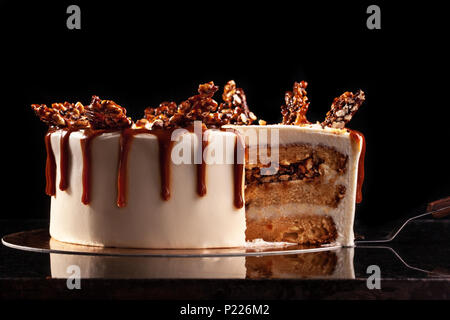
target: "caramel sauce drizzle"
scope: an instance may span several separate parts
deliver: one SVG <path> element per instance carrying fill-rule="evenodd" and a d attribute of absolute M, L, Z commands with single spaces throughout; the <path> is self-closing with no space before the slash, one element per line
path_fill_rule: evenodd
<path fill-rule="evenodd" d="M 160 168 L 161 188 L 161 195 L 162 199 L 166 201 L 170 198 L 171 194 L 170 190 L 171 172 L 171 153 L 174 143 L 171 139 L 172 130 L 160 130 L 156 135 L 158 140 L 159 150 L 159 164 Z M 151 132 L 154 134 L 156 132 Z"/>
<path fill-rule="evenodd" d="M 207 192 L 206 179 L 206 163 L 203 158 L 203 153 L 206 148 L 208 145 L 208 137 L 207 133 L 203 130 L 202 129 L 202 133 L 199 139 L 201 142 L 201 163 L 197 165 L 197 194 L 201 197 L 205 196 Z"/>
<path fill-rule="evenodd" d="M 128 155 L 132 140 L 134 137 L 134 130 L 130 129 L 124 129 L 121 133 L 119 144 L 120 148 L 119 157 L 119 163 L 117 183 L 118 192 L 117 197 L 117 205 L 119 208 L 127 206 L 128 179 Z"/>
<path fill-rule="evenodd" d="M 51 145 L 51 134 L 54 132 L 51 130 L 49 130 L 45 137 L 45 141 L 46 153 L 47 153 L 45 170 L 46 182 L 46 186 L 45 191 L 47 195 L 52 196 L 56 194 L 55 182 L 56 178 L 56 165 L 55 158 Z"/>
<path fill-rule="evenodd" d="M 161 184 L 161 198 L 166 201 L 170 199 L 170 178 L 171 174 L 170 165 L 171 160 L 170 157 L 174 142 L 170 140 L 173 130 L 151 130 L 143 128 L 137 129 L 132 129 L 130 128 L 122 130 L 120 140 L 119 170 L 118 171 L 118 190 L 117 207 L 125 207 L 127 203 L 128 179 L 128 161 L 130 148 L 135 135 L 145 133 L 154 135 L 158 138 L 159 154 L 159 161 Z"/>
<path fill-rule="evenodd" d="M 96 130 L 86 129 L 84 133 L 86 137 L 80 140 L 83 160 L 82 179 L 82 200 L 81 198 L 82 203 L 86 205 L 90 203 L 91 197 L 90 198 L 91 180 L 91 147 L 93 139 L 98 136 L 104 133 L 108 132 L 112 132 L 114 130 Z"/>
<path fill-rule="evenodd" d="M 63 191 L 67 189 L 69 184 L 68 179 L 68 158 L 69 138 L 71 134 L 74 130 L 70 129 L 68 129 L 65 135 L 60 137 L 60 180 L 59 187 L 61 191 Z"/>
<path fill-rule="evenodd" d="M 159 165 L 161 181 L 161 198 L 166 201 L 170 199 L 171 193 L 171 153 L 174 143 L 171 139 L 173 130 L 169 130 L 157 129 L 151 130 L 143 128 L 138 129 L 126 128 L 121 131 L 119 143 L 119 162 L 117 180 L 117 207 L 124 207 L 127 205 L 128 191 L 128 161 L 130 149 L 135 135 L 145 133 L 154 135 L 158 138 L 159 154 Z M 88 205 L 91 199 L 92 143 L 94 138 L 104 133 L 116 131 L 117 130 L 98 130 L 86 129 L 84 132 L 85 137 L 80 140 L 83 161 L 82 178 L 82 196 L 81 200 L 83 204 Z M 243 175 L 244 163 L 238 163 L 238 152 L 242 152 L 246 149 L 241 135 L 235 130 L 232 131 L 236 134 L 236 141 L 234 151 L 234 204 L 236 208 L 242 208 L 244 203 L 242 191 Z M 55 195 L 56 164 L 54 154 L 51 147 L 50 138 L 53 131 L 49 131 L 45 138 L 45 143 L 47 152 L 46 171 L 46 193 L 49 195 Z M 70 134 L 74 131 L 69 129 L 60 141 L 60 166 L 61 178 L 59 186 L 60 190 L 66 190 L 69 184 L 68 177 L 68 160 Z M 207 191 L 206 180 L 206 163 L 203 158 L 203 152 L 208 145 L 207 133 L 202 129 L 201 140 L 201 151 L 202 156 L 201 163 L 197 165 L 197 179 L 196 186 L 197 194 L 202 197 L 206 195 Z"/>
<path fill-rule="evenodd" d="M 243 138 L 240 134 L 236 134 L 236 140 L 234 154 L 234 204 L 237 209 L 242 208 L 244 204 L 243 189 L 242 184 L 243 186 L 244 172 L 244 163 L 239 163 L 238 154 L 244 154 L 245 150 L 245 144 Z"/>
<path fill-rule="evenodd" d="M 244 206 L 243 186 L 244 172 L 244 163 L 239 163 L 238 154 L 244 154 L 247 158 L 247 151 L 245 147 L 245 142 L 243 137 L 238 130 L 232 128 L 222 129 L 220 130 L 225 131 L 232 132 L 236 135 L 236 139 L 234 151 L 234 166 L 233 170 L 234 180 L 234 206 L 239 209 Z"/>
<path fill-rule="evenodd" d="M 364 179 L 364 163 L 366 147 L 366 143 L 364 135 L 360 132 L 355 130 L 350 130 L 349 128 L 350 134 L 350 138 L 354 140 L 352 141 L 357 141 L 361 140 L 362 144 L 361 151 L 358 163 L 357 187 L 356 198 L 356 203 L 361 203 L 362 201 L 362 187 Z"/>
<path fill-rule="evenodd" d="M 166 201 L 170 198 L 171 194 L 170 187 L 171 174 L 170 165 L 171 160 L 170 157 L 174 142 L 171 138 L 173 130 L 159 130 L 161 129 L 151 130 L 143 128 L 139 129 L 124 129 L 121 134 L 120 143 L 119 169 L 118 178 L 118 190 L 117 207 L 125 207 L 127 203 L 128 175 L 128 160 L 130 148 L 135 135 L 143 133 L 152 134 L 156 136 L 158 140 L 159 150 L 159 160 L 161 183 L 161 198 Z M 245 146 L 241 136 L 237 135 L 237 141 L 235 147 L 234 182 L 234 203 L 237 208 L 242 208 L 244 202 L 242 193 L 243 171 L 244 164 L 237 164 L 237 150 L 240 149 L 244 150 Z M 206 195 L 207 191 L 206 180 L 206 163 L 203 158 L 203 152 L 208 144 L 207 133 L 203 130 L 200 138 L 202 143 L 202 159 L 200 164 L 197 164 L 197 194 L 202 197 Z M 188 128 L 191 132 L 193 128 Z"/>

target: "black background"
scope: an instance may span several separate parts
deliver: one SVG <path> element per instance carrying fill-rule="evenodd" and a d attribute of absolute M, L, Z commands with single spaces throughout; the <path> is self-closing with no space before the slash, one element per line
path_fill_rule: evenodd
<path fill-rule="evenodd" d="M 195 93 L 199 83 L 213 80 L 221 87 L 232 78 L 246 91 L 249 107 L 261 118 L 273 123 L 281 121 L 280 109 L 285 91 L 291 89 L 294 81 L 309 81 L 308 96 L 311 102 L 308 117 L 310 121 L 322 121 L 334 97 L 348 90 L 363 89 L 366 93 L 366 102 L 347 127 L 364 132 L 367 141 L 366 178 L 363 191 L 364 199 L 357 209 L 357 218 L 374 224 L 399 217 L 420 204 L 450 195 L 448 148 L 449 144 L 448 59 L 445 55 L 444 44 L 449 40 L 444 7 L 428 2 L 426 7 L 407 2 L 395 4 L 382 2 L 344 2 L 336 3 L 296 1 L 192 2 L 153 1 L 145 6 L 140 2 L 124 1 L 119 3 L 105 2 L 34 2 L 2 1 L 0 7 L 1 98 L 4 148 L 2 152 L 3 182 L 3 201 L 14 205 L 1 213 L 3 218 L 47 218 L 49 209 L 49 198 L 44 194 L 45 180 L 44 172 L 45 156 L 43 138 L 47 128 L 34 115 L 30 108 L 31 103 L 50 103 L 58 101 L 80 101 L 88 105 L 92 94 L 115 101 L 125 107 L 134 119 L 141 118 L 145 106 L 156 106 L 163 100 L 181 101 Z M 81 9 L 81 30 L 68 30 L 66 26 L 66 7 L 77 3 Z M 381 9 L 381 30 L 369 30 L 366 26 L 366 7 L 377 3 Z"/>

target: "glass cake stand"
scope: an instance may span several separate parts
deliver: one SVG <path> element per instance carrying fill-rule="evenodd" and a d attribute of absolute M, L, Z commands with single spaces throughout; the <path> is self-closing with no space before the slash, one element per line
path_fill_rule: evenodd
<path fill-rule="evenodd" d="M 57 253 L 87 255 L 151 257 L 215 257 L 250 256 L 275 255 L 297 254 L 324 251 L 336 250 L 342 247 L 335 244 L 330 244 L 318 246 L 308 246 L 295 244 L 263 242 L 249 243 L 244 247 L 230 248 L 188 249 L 147 249 L 117 248 L 90 246 L 80 245 L 61 242 L 54 239 L 50 236 L 47 229 L 38 229 L 36 230 L 19 232 L 7 235 L 2 238 L 2 243 L 8 247 L 21 250 L 45 253 Z"/>

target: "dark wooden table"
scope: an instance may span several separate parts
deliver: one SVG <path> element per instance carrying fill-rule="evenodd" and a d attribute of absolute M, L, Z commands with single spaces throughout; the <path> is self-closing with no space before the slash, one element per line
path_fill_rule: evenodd
<path fill-rule="evenodd" d="M 60 278 L 50 260 L 50 254 L 30 252 L 13 249 L 4 246 L 0 246 L 0 299 L 57 299 L 61 300 L 74 299 L 107 299 L 114 298 L 126 300 L 139 299 L 173 299 L 177 300 L 194 299 L 272 300 L 279 299 L 450 299 L 450 220 L 418 220 L 409 225 L 396 242 L 388 245 L 357 247 L 352 249 L 353 259 L 353 274 L 340 278 L 335 278 L 325 275 L 319 275 L 310 270 L 305 269 L 305 263 L 290 269 L 283 274 L 283 269 L 277 272 L 259 273 L 255 276 L 248 273 L 250 266 L 246 260 L 247 274 L 241 277 L 221 278 L 216 276 L 206 279 L 185 279 L 182 270 L 172 278 L 158 278 L 158 272 L 153 272 L 151 278 L 142 278 L 142 273 L 136 273 L 139 262 L 132 262 L 128 268 L 123 266 L 117 271 L 103 260 L 89 260 L 91 277 L 81 278 L 81 289 L 68 290 L 67 279 Z M 10 233 L 48 227 L 48 221 L 40 220 L 0 220 L 0 236 Z M 381 274 L 380 289 L 369 289 L 367 285 L 370 274 L 366 272 L 369 265 L 379 266 Z M 284 259 L 297 264 L 303 259 L 299 255 Z M 77 257 L 57 257 L 76 262 Z M 258 265 L 258 258 L 254 258 L 252 263 Z M 272 260 L 270 264 L 277 264 L 278 260 Z M 283 259 L 282 255 L 271 259 Z M 98 279 L 98 274 L 107 276 Z"/>

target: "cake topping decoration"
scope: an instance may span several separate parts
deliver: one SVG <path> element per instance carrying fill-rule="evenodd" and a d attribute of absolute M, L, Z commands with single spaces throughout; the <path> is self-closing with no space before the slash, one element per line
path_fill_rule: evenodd
<path fill-rule="evenodd" d="M 149 107 L 145 109 L 143 118 L 139 120 L 134 125 L 132 119 L 127 117 L 125 108 L 110 100 L 102 100 L 97 96 L 93 96 L 90 104 L 86 106 L 79 102 L 75 104 L 67 102 L 61 103 L 55 103 L 48 107 L 44 104 L 32 104 L 32 108 L 40 119 L 45 123 L 54 128 L 87 129 L 122 129 L 126 128 L 169 129 L 191 126 L 194 121 L 200 121 L 207 127 L 214 128 L 229 124 L 246 125 L 251 124 L 258 119 L 249 109 L 243 88 L 237 88 L 235 81 L 231 80 L 225 85 L 222 97 L 224 101 L 220 104 L 212 98 L 219 88 L 213 81 L 199 85 L 197 94 L 178 104 L 172 101 L 163 102 L 156 108 Z"/>
<path fill-rule="evenodd" d="M 236 88 L 236 84 L 235 81 L 231 80 L 225 85 L 222 97 L 224 102 L 220 104 L 219 108 L 219 112 L 226 115 L 225 117 L 229 124 L 249 125 L 258 118 L 250 111 L 246 100 L 246 96 L 242 88 Z"/>
<path fill-rule="evenodd" d="M 213 98 L 214 94 L 218 91 L 218 87 L 212 81 L 199 86 L 197 95 L 192 96 L 178 105 L 174 102 L 163 102 L 156 108 L 149 107 L 145 109 L 145 116 L 136 123 L 136 127 L 159 128 L 167 128 L 186 127 L 190 125 L 195 121 L 201 121 L 208 127 L 218 127 L 228 124 L 250 124 L 257 119 L 255 115 L 249 111 L 244 91 L 240 88 L 236 88 L 236 83 L 232 80 L 225 85 L 222 97 L 224 101 L 219 105 Z"/>
<path fill-rule="evenodd" d="M 31 106 L 40 120 L 52 127 L 60 129 L 62 128 L 75 129 L 117 129 L 130 127 L 132 124 L 131 118 L 126 117 L 126 109 L 120 106 L 113 101 L 107 100 L 102 100 L 97 96 L 93 96 L 91 104 L 85 107 L 82 103 L 78 102 L 74 104 L 69 102 L 59 103 L 53 103 L 50 108 L 43 104 L 32 104 Z"/>
<path fill-rule="evenodd" d="M 102 100 L 97 96 L 93 96 L 90 105 L 86 107 L 86 115 L 93 129 L 118 129 L 130 127 L 133 124 L 130 118 L 126 116 L 126 109 L 117 104 L 113 101 L 109 100 Z"/>
<path fill-rule="evenodd" d="M 197 120 L 204 122 L 205 124 L 220 120 L 210 116 L 218 108 L 218 103 L 212 98 L 214 94 L 219 88 L 212 82 L 201 84 L 198 89 L 198 94 L 193 96 L 182 102 L 178 105 L 174 102 L 163 102 L 156 108 L 149 107 L 145 109 L 145 117 L 137 122 L 137 126 L 143 126 L 153 128 L 168 128 L 185 127 Z"/>
<path fill-rule="evenodd" d="M 287 91 L 285 95 L 285 105 L 281 105 L 281 112 L 283 117 L 282 124 L 289 125 L 293 124 L 294 125 L 308 124 L 309 122 L 306 118 L 306 114 L 308 110 L 309 104 L 307 96 L 306 88 L 308 84 L 305 80 L 300 82 L 295 82 L 293 87 L 293 91 Z"/>
<path fill-rule="evenodd" d="M 50 108 L 43 104 L 32 104 L 31 106 L 40 120 L 52 127 L 61 128 L 69 128 L 78 129 L 91 127 L 85 113 L 85 108 L 82 103 L 78 102 L 75 104 L 67 102 L 62 103 L 53 103 Z"/>
<path fill-rule="evenodd" d="M 348 92 L 343 93 L 341 96 L 335 98 L 332 104 L 330 111 L 326 115 L 324 122 L 322 122 L 322 126 L 328 126 L 334 128 L 344 128 L 346 124 L 350 121 L 365 99 L 365 95 L 362 90 L 358 90 L 356 93 Z"/>
<path fill-rule="evenodd" d="M 322 127 L 328 126 L 329 127 L 342 129 L 350 121 L 365 99 L 365 95 L 362 90 L 358 90 L 356 93 L 346 92 L 334 99 L 330 110 L 326 115 L 325 120 L 321 123 Z M 306 117 L 309 105 L 306 89 L 308 83 L 304 81 L 299 82 L 295 82 L 292 91 L 287 91 L 285 95 L 285 104 L 281 106 L 281 112 L 283 117 L 282 124 L 287 125 L 301 125 L 310 123 Z"/>

